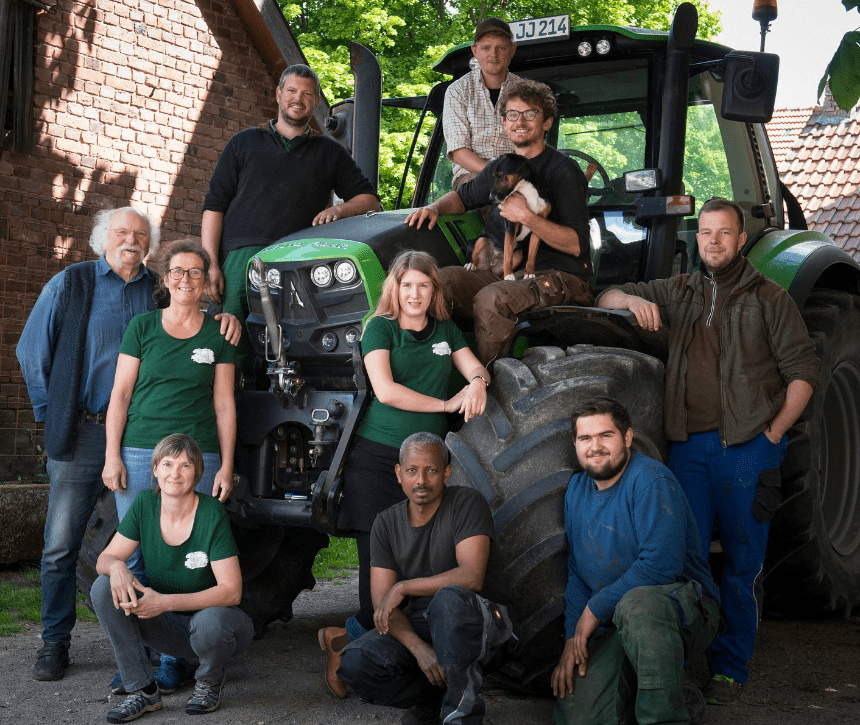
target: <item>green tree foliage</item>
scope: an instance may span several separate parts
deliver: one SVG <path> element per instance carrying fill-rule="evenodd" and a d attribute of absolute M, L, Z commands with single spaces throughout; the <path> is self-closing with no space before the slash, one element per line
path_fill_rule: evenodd
<path fill-rule="evenodd" d="M 818 92 L 819 98 L 823 92 L 828 81 L 830 85 L 830 89 L 837 104 L 842 110 L 851 110 L 860 101 L 860 29 L 845 34 L 819 83 Z M 860 0 L 841 0 L 847 11 L 855 10 L 860 12 Z"/>
<path fill-rule="evenodd" d="M 352 78 L 349 66 L 348 43 L 354 40 L 370 48 L 378 58 L 383 74 L 383 95 L 390 97 L 425 95 L 433 85 L 447 77 L 433 71 L 432 66 L 450 46 L 472 40 L 476 24 L 486 16 L 514 19 L 569 13 L 572 25 L 613 24 L 668 30 L 679 0 L 562 0 L 553 3 L 539 0 L 490 0 L 477 4 L 469 0 L 307 0 L 300 2 L 277 0 L 310 64 L 319 74 L 326 97 L 332 102 L 352 96 Z M 392 208 L 417 119 L 415 112 L 385 107 L 383 111 L 380 156 L 380 196 L 385 208 Z M 699 12 L 699 37 L 712 38 L 720 30 L 718 15 L 710 11 L 705 0 L 692 0 Z M 419 149 L 411 172 L 417 172 L 423 147 Z M 407 189 L 405 200 L 411 199 L 411 189 Z M 431 124 L 425 131 L 425 140 L 432 128 Z"/>

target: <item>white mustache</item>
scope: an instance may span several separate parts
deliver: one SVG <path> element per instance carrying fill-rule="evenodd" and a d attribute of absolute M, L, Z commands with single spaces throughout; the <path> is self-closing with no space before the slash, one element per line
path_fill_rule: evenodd
<path fill-rule="evenodd" d="M 127 251 L 130 252 L 136 252 L 142 255 L 144 254 L 144 250 L 140 245 L 134 244 L 124 244 L 119 248 L 119 252 Z"/>

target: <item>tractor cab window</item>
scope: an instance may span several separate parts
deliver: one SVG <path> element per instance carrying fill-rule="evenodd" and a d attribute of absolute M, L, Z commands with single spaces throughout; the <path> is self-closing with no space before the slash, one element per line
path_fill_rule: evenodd
<path fill-rule="evenodd" d="M 530 76 L 547 84 L 555 91 L 559 117 L 548 135 L 547 143 L 577 162 L 589 178 L 588 201 L 591 220 L 590 237 L 596 289 L 637 279 L 644 260 L 646 245 L 646 230 L 634 222 L 635 194 L 625 193 L 623 186 L 623 173 L 645 167 L 648 111 L 648 60 L 637 60 L 623 63 L 603 62 L 555 67 Z"/>
<path fill-rule="evenodd" d="M 690 81 L 690 90 L 686 129 L 686 145 L 684 163 L 684 191 L 696 198 L 696 215 L 703 203 L 713 197 L 733 198 L 731 180 L 725 147 L 717 116 L 717 110 L 708 95 L 710 83 L 708 76 L 694 76 Z M 693 269 L 698 265 L 698 254 L 695 235 L 698 222 L 694 216 L 682 220 L 679 226 L 679 236 L 686 244 Z"/>

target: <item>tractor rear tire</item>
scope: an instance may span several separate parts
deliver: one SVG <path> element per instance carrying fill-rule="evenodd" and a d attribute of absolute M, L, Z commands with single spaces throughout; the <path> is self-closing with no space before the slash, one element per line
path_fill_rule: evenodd
<path fill-rule="evenodd" d="M 791 430 L 786 456 L 781 468 L 783 501 L 771 526 L 764 584 L 767 609 L 788 614 L 801 614 L 824 610 L 848 613 L 860 604 L 860 296 L 829 290 L 814 290 L 809 296 L 802 313 L 821 364 L 821 384 L 800 419 Z"/>
<path fill-rule="evenodd" d="M 495 362 L 485 415 L 468 421 L 459 432 L 446 436 L 454 468 L 449 484 L 469 486 L 483 493 L 493 512 L 497 538 L 488 570 L 485 593 L 510 605 L 519 628 L 520 650 L 504 667 L 488 675 L 488 679 L 520 692 L 548 694 L 551 673 L 558 661 L 564 642 L 564 598 L 567 576 L 567 546 L 563 517 L 563 498 L 572 473 L 578 470 L 571 434 L 569 412 L 577 404 L 597 395 L 611 396 L 624 404 L 632 418 L 635 448 L 652 457 L 664 460 L 663 407 L 664 365 L 654 357 L 623 349 L 577 345 L 565 351 L 554 347 L 529 348 L 521 360 L 505 359 Z"/>

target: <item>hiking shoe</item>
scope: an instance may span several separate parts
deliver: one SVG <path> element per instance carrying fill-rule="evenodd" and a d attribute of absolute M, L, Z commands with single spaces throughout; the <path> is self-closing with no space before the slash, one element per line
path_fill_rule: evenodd
<path fill-rule="evenodd" d="M 208 684 L 197 679 L 193 692 L 186 705 L 186 713 L 191 715 L 208 713 L 217 710 L 220 704 L 220 696 L 226 680 L 226 671 L 219 684 Z"/>
<path fill-rule="evenodd" d="M 113 679 L 110 685 L 111 694 L 120 696 L 128 694 L 124 687 L 122 680 L 121 673 L 118 672 Z"/>
<path fill-rule="evenodd" d="M 153 675 L 153 678 L 158 686 L 160 693 L 166 695 L 174 693 L 177 689 L 190 680 L 190 673 L 187 661 L 183 658 L 176 658 L 169 655 L 162 654 L 159 666 Z"/>
<path fill-rule="evenodd" d="M 430 700 L 424 700 L 406 711 L 402 717 L 401 721 L 402 725 L 437 725 L 440 716 L 442 700 L 441 698 Z"/>
<path fill-rule="evenodd" d="M 683 694 L 685 705 L 689 715 L 691 725 L 699 725 L 703 722 L 706 709 L 706 700 L 701 690 L 695 685 L 689 682 L 683 682 Z"/>
<path fill-rule="evenodd" d="M 721 674 L 717 674 L 712 676 L 711 680 L 706 684 L 702 691 L 707 703 L 715 705 L 729 705 L 734 703 L 740 696 L 743 685 L 730 677 Z"/>
<path fill-rule="evenodd" d="M 145 694 L 141 689 L 128 695 L 122 704 L 109 711 L 107 715 L 107 722 L 112 723 L 125 723 L 135 720 L 148 712 L 156 711 L 162 709 L 162 702 L 160 694 L 157 690 L 154 694 L 150 695 Z"/>
<path fill-rule="evenodd" d="M 53 681 L 63 678 L 65 669 L 69 667 L 68 645 L 60 642 L 44 642 L 43 646 L 37 651 L 37 660 L 32 670 L 33 679 L 43 681 Z"/>

